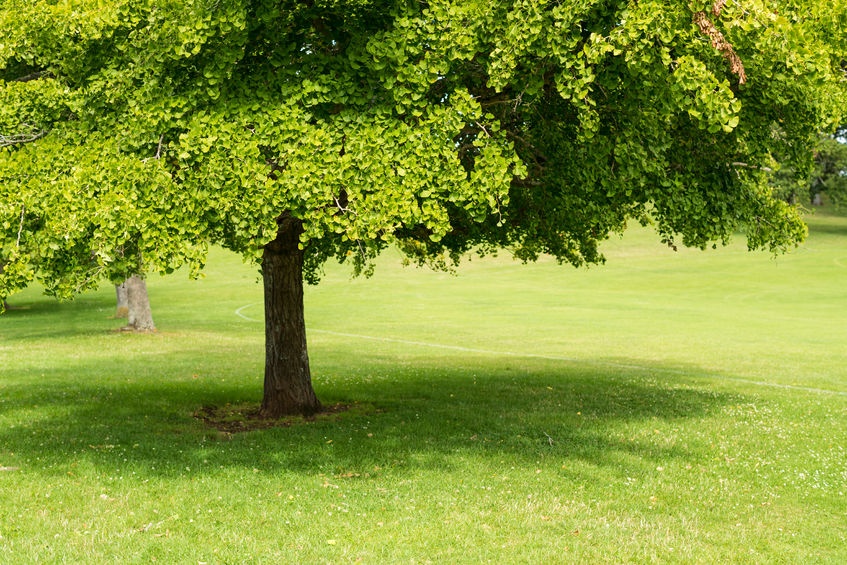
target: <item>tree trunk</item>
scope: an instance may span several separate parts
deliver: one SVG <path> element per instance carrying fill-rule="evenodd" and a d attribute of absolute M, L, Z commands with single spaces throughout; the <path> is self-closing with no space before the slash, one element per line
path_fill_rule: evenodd
<path fill-rule="evenodd" d="M 128 315 L 128 322 L 125 329 L 137 331 L 154 331 L 155 329 L 145 281 L 141 277 L 134 275 L 125 281 L 127 295 Z"/>
<path fill-rule="evenodd" d="M 127 287 L 126 282 L 115 285 L 116 295 L 116 311 L 114 317 L 117 319 L 128 318 L 129 309 L 127 293 Z"/>
<path fill-rule="evenodd" d="M 0 308 L 0 311 L 4 311 L 8 309 L 8 304 L 6 301 L 6 297 L 4 296 L 0 297 L 0 301 L 2 301 L 2 308 Z M 4 265 L 1 261 L 0 264 L 0 273 L 1 275 L 4 271 Z"/>
<path fill-rule="evenodd" d="M 6 297 L 4 296 L 0 296 L 0 300 L 3 304 L 3 308 L 0 308 L 0 312 L 4 312 L 9 308 L 9 304 L 6 301 Z M 3 263 L 0 263 L 0 275 L 3 274 Z"/>
<path fill-rule="evenodd" d="M 298 414 L 308 416 L 320 411 L 321 406 L 312 387 L 306 340 L 303 298 L 303 252 L 299 247 L 299 237 L 302 232 L 302 223 L 286 214 L 278 220 L 279 227 L 276 239 L 263 248 L 262 267 L 264 290 L 266 341 L 266 359 L 263 400 L 260 415 L 266 418 L 278 418 L 284 415 Z"/>

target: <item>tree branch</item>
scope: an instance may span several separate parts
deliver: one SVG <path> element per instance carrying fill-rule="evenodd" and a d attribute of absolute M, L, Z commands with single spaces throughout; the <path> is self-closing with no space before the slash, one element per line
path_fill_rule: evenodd
<path fill-rule="evenodd" d="M 13 82 L 27 82 L 31 81 L 36 80 L 43 77 L 53 77 L 52 72 L 44 70 L 31 73 L 27 75 L 13 79 Z"/>
<path fill-rule="evenodd" d="M 32 142 L 37 140 L 45 136 L 49 133 L 49 130 L 39 129 L 36 128 L 27 124 L 22 124 L 29 127 L 33 130 L 29 133 L 15 134 L 9 136 L 0 134 L 0 148 L 21 144 Z"/>
<path fill-rule="evenodd" d="M 25 214 L 25 203 L 22 207 L 18 233 L 17 234 L 16 244 L 16 248 L 19 248 L 20 242 L 23 226 Z"/>
<path fill-rule="evenodd" d="M 158 143 L 156 152 L 152 159 L 159 160 L 161 157 L 161 153 L 163 144 L 164 134 L 161 134 Z M 143 164 L 147 162 L 152 158 L 149 157 L 142 159 Z"/>
<path fill-rule="evenodd" d="M 737 75 L 739 80 L 739 84 L 744 84 L 747 80 L 746 73 L 742 61 L 735 51 L 732 45 L 726 40 L 721 32 L 717 29 L 715 25 L 708 17 L 705 12 L 701 11 L 694 14 L 694 22 L 702 33 L 709 38 L 713 47 L 720 52 L 723 57 L 730 63 L 730 69 L 732 73 Z M 713 14 L 718 15 L 725 2 L 718 1 L 713 8 Z"/>
<path fill-rule="evenodd" d="M 750 169 L 759 170 L 769 173 L 773 172 L 773 169 L 765 166 L 760 166 L 752 165 L 742 162 L 732 162 L 731 164 L 733 167 Z"/>
<path fill-rule="evenodd" d="M 162 146 L 164 137 L 164 134 L 161 134 L 160 139 L 159 137 L 157 149 L 155 156 L 155 159 L 160 159 L 161 155 Z"/>

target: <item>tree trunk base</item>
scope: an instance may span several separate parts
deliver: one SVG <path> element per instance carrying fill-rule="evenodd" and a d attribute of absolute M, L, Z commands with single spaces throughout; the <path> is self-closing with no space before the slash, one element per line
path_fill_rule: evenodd
<path fill-rule="evenodd" d="M 259 418 L 265 420 L 274 420 L 289 416 L 302 416 L 308 418 L 317 415 L 323 411 L 323 406 L 316 398 L 312 399 L 303 399 L 302 401 L 290 402 L 283 404 L 275 404 L 271 406 L 267 406 L 263 403 L 258 413 Z"/>
<path fill-rule="evenodd" d="M 128 292 L 126 282 L 115 285 L 116 295 L 116 309 L 114 317 L 116 319 L 123 319 L 128 318 L 129 314 Z"/>
<path fill-rule="evenodd" d="M 141 277 L 134 275 L 125 281 L 126 294 L 128 310 L 128 322 L 125 328 L 128 331 L 151 332 L 155 331 L 155 325 L 153 321 L 149 298 L 145 281 Z"/>
<path fill-rule="evenodd" d="M 117 329 L 121 332 L 134 333 L 151 333 L 149 334 L 157 333 L 157 330 L 155 328 L 149 329 L 139 329 L 132 326 L 123 326 Z"/>

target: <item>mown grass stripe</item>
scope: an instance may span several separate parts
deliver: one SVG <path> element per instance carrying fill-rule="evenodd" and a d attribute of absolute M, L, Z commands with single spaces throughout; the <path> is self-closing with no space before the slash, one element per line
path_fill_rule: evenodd
<path fill-rule="evenodd" d="M 421 341 L 334 331 L 330 330 L 309 328 L 308 333 L 316 333 L 356 339 L 440 349 L 485 355 L 528 358 L 584 364 L 593 366 L 635 370 L 643 372 L 671 374 L 687 377 L 709 378 L 758 386 L 806 392 L 817 394 L 829 394 L 847 396 L 847 391 L 842 391 L 803 386 L 761 381 L 713 373 L 698 375 L 694 375 L 689 371 L 653 366 L 647 366 L 629 363 L 617 363 L 605 361 L 599 361 L 563 356 L 524 352 L 502 351 L 484 349 Z M 245 315 L 243 311 L 259 303 L 250 303 L 235 309 L 235 314 L 245 320 L 255 322 L 262 321 Z"/>

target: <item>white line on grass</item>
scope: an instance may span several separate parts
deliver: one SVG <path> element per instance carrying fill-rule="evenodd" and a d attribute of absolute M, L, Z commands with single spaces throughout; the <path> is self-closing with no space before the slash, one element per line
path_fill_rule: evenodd
<path fill-rule="evenodd" d="M 260 322 L 260 320 L 255 319 L 245 315 L 241 312 L 246 309 L 253 306 L 257 305 L 259 303 L 249 303 L 235 310 L 235 315 L 245 320 L 255 322 Z"/>
<path fill-rule="evenodd" d="M 527 358 L 549 360 L 625 369 L 672 374 L 691 377 L 695 376 L 691 372 L 678 369 L 644 366 L 643 365 L 605 361 L 595 361 L 570 357 L 540 354 L 482 349 L 428 342 L 374 336 L 317 329 L 309 329 L 308 332 L 365 340 L 408 345 L 496 356 Z M 760 386 L 809 392 L 821 394 L 832 394 L 842 396 L 847 396 L 847 392 L 794 385 L 780 384 L 722 375 L 708 374 L 700 377 L 731 381 Z M 234 310 L 237 316 L 247 321 L 258 322 L 262 321 L 242 314 L 244 310 L 258 303 L 251 303 Z"/>

